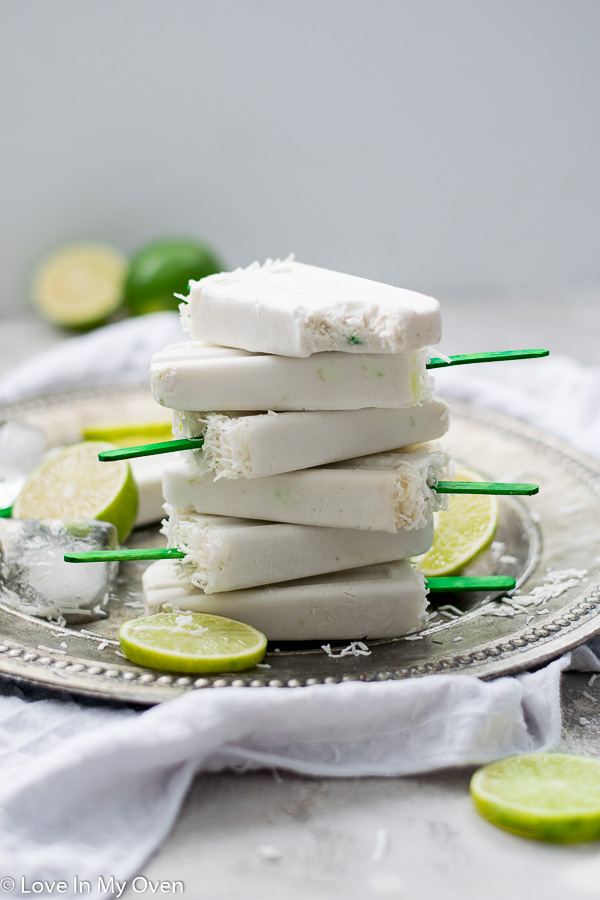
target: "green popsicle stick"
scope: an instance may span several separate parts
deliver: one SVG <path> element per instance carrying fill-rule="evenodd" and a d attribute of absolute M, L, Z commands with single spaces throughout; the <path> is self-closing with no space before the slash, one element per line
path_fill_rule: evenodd
<path fill-rule="evenodd" d="M 437 493 L 452 494 L 483 494 L 506 495 L 533 495 L 539 493 L 539 486 L 531 483 L 515 483 L 456 481 L 439 481 L 432 487 Z"/>
<path fill-rule="evenodd" d="M 528 349 L 524 350 L 498 351 L 454 355 L 446 359 L 433 357 L 427 365 L 427 368 L 436 368 L 474 363 L 487 362 L 492 362 L 544 357 L 549 355 L 549 350 L 545 349 Z"/>
<path fill-rule="evenodd" d="M 507 576 L 493 576 L 472 577 L 463 577 L 459 576 L 449 577 L 433 577 L 425 579 L 429 591 L 433 593 L 444 592 L 483 591 L 491 590 L 506 591 L 513 590 L 516 585 L 515 579 Z"/>
<path fill-rule="evenodd" d="M 64 561 L 74 563 L 138 560 L 181 559 L 187 554 L 175 548 L 159 548 L 157 549 L 126 549 L 103 551 L 87 551 L 68 553 L 64 555 Z M 431 592 L 501 590 L 511 590 L 517 585 L 514 578 L 503 576 L 483 576 L 481 577 L 435 577 L 426 579 L 427 586 Z"/>
<path fill-rule="evenodd" d="M 112 461 L 146 456 L 191 449 L 200 449 L 204 442 L 203 437 L 190 439 L 186 438 L 182 439 L 176 439 L 167 441 L 110 450 L 99 453 L 98 458 L 101 461 Z"/>
<path fill-rule="evenodd" d="M 116 449 L 99 453 L 99 461 L 111 461 L 127 459 L 191 449 L 200 449 L 203 443 L 203 437 L 172 440 Z M 550 352 L 545 349 L 528 349 L 524 350 L 497 351 L 458 355 L 452 356 L 448 359 L 434 358 L 427 364 L 427 368 L 435 368 L 473 363 L 532 358 L 547 356 Z"/>
<path fill-rule="evenodd" d="M 185 553 L 175 548 L 159 548 L 153 549 L 144 548 L 140 549 L 119 549 L 103 551 L 83 551 L 68 553 L 64 554 L 64 561 L 76 563 L 118 561 L 141 560 L 178 559 L 185 557 Z"/>

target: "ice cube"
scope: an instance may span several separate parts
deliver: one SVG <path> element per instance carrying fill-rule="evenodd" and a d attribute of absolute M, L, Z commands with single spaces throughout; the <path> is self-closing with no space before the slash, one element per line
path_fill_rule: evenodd
<path fill-rule="evenodd" d="M 43 432 L 37 427 L 18 421 L 8 421 L 0 424 L 0 508 L 8 507 L 14 502 L 24 483 L 29 474 L 41 463 L 45 452 L 45 437 Z"/>
<path fill-rule="evenodd" d="M 118 546 L 117 533 L 113 524 L 87 519 L 2 519 L 0 523 L 0 599 L 21 612 L 54 620 L 65 620 L 71 624 L 87 622 L 106 616 L 103 607 L 108 598 L 118 567 L 117 562 L 101 562 L 79 565 L 65 562 L 63 556 L 66 551 L 114 549 Z"/>

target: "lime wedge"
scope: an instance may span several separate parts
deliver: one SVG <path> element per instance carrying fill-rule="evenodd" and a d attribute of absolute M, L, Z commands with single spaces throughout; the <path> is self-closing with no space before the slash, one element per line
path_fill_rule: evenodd
<path fill-rule="evenodd" d="M 75 328 L 89 328 L 102 323 L 121 305 L 127 265 L 127 258 L 117 249 L 101 243 L 88 242 L 71 244 L 55 251 L 44 259 L 36 270 L 33 285 L 33 297 L 35 305 L 42 316 L 54 324 Z"/>
<path fill-rule="evenodd" d="M 82 436 L 88 440 L 107 441 L 121 448 L 168 440 L 172 438 L 172 428 L 171 421 L 162 421 L 131 423 L 100 423 L 96 425 L 90 425 L 82 428 Z"/>
<path fill-rule="evenodd" d="M 461 571 L 480 552 L 491 544 L 498 524 L 498 501 L 495 495 L 448 495 L 448 509 L 433 514 L 435 527 L 433 544 L 429 551 L 414 560 L 420 571 L 427 577 L 451 575 Z M 483 477 L 468 469 L 457 466 L 454 480 L 463 481 L 484 481 Z"/>
<path fill-rule="evenodd" d="M 131 620 L 122 625 L 119 636 L 122 651 L 131 661 L 147 667 L 190 673 L 205 673 L 243 670 L 254 666 L 265 657 L 267 640 L 263 634 L 250 626 L 224 617 L 208 614 L 179 612 L 175 613 L 162 613 Z"/>
<path fill-rule="evenodd" d="M 470 785 L 471 794 L 475 807 L 482 816 L 497 826 L 523 836 L 553 842 L 576 842 L 600 839 L 600 759 L 555 753 L 532 753 L 494 761 L 475 772 Z"/>
<path fill-rule="evenodd" d="M 218 256 L 208 245 L 195 239 L 183 238 L 173 238 L 156 241 L 141 248 L 131 259 L 125 286 L 125 302 L 132 314 L 150 313 L 162 310 L 177 310 L 181 300 L 175 294 L 187 295 L 189 279 L 196 280 L 223 270 L 224 266 Z"/>
<path fill-rule="evenodd" d="M 98 461 L 98 453 L 114 447 L 106 442 L 84 442 L 69 446 L 47 459 L 34 471 L 25 484 L 13 507 L 13 518 L 91 518 L 113 523 L 117 529 L 119 541 L 123 542 L 131 531 L 136 517 L 138 502 L 138 492 L 129 464 L 125 461 L 114 462 L 109 465 Z"/>

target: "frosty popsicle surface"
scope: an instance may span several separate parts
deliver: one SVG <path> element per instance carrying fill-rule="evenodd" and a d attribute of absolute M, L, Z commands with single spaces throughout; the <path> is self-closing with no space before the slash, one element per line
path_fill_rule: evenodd
<path fill-rule="evenodd" d="M 184 324 L 194 339 L 225 346 L 292 357 L 306 357 L 316 353 L 335 351 L 350 353 L 398 354 L 438 342 L 441 336 L 441 315 L 438 301 L 423 294 L 366 279 L 300 263 L 290 257 L 284 260 L 269 260 L 263 265 L 255 263 L 248 267 L 190 282 L 190 295 L 180 307 Z"/>
<path fill-rule="evenodd" d="M 392 451 L 346 460 L 323 466 L 254 479 L 224 479 L 215 482 L 210 474 L 200 475 L 190 454 L 183 454 L 164 468 L 163 491 L 166 503 L 174 509 L 203 513 L 334 528 L 394 533 L 398 531 L 423 528 L 433 513 L 444 504 L 443 496 L 435 492 L 433 486 L 448 475 L 449 456 L 435 444 L 426 444 L 404 451 Z"/>
<path fill-rule="evenodd" d="M 181 574 L 172 562 L 165 560 L 150 564 L 143 576 L 144 601 L 148 612 L 153 613 L 174 607 L 183 611 L 203 612 L 221 615 L 251 624 L 273 641 L 352 640 L 396 637 L 424 627 L 427 607 L 425 582 L 422 576 L 405 560 L 316 576 L 284 583 L 207 595 Z"/>
<path fill-rule="evenodd" d="M 174 439 L 203 437 L 202 449 L 191 452 L 200 474 L 209 474 L 218 479 L 253 479 L 312 467 L 437 439 L 445 434 L 449 425 L 449 406 L 439 398 L 432 398 L 408 409 L 375 409 L 243 414 L 208 413 L 189 411 L 174 411 L 173 430 Z"/>
<path fill-rule="evenodd" d="M 433 378 L 425 371 L 429 355 L 427 350 L 393 354 L 366 354 L 356 355 L 340 352 L 315 353 L 307 358 L 293 358 L 210 345 L 199 341 L 191 341 L 169 346 L 154 355 L 151 364 L 151 384 L 154 397 L 162 406 L 182 410 L 223 411 L 350 410 L 372 407 L 381 408 L 409 408 L 431 396 Z"/>
<path fill-rule="evenodd" d="M 433 541 L 433 519 L 432 515 L 423 528 L 393 534 L 282 523 L 269 523 L 241 518 L 184 513 L 167 507 L 169 518 L 165 524 L 168 546 L 178 548 L 187 555 L 176 564 L 188 579 L 207 593 L 228 591 L 292 580 L 349 568 L 416 556 L 428 549 Z"/>

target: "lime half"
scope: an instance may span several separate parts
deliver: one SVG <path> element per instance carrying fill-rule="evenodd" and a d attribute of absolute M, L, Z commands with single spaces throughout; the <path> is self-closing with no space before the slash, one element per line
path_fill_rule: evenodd
<path fill-rule="evenodd" d="M 265 657 L 267 640 L 263 634 L 249 625 L 216 615 L 180 612 L 156 614 L 128 621 L 120 628 L 119 639 L 123 653 L 132 661 L 147 667 L 191 673 L 206 673 L 243 670 L 254 666 Z"/>
<path fill-rule="evenodd" d="M 13 508 L 13 518 L 92 518 L 112 523 L 117 529 L 119 541 L 123 542 L 129 534 L 135 521 L 138 504 L 138 492 L 129 464 L 125 461 L 103 463 L 98 460 L 98 453 L 113 448 L 113 444 L 102 442 L 84 442 L 69 446 L 44 461 L 27 480 Z"/>
<path fill-rule="evenodd" d="M 433 544 L 429 551 L 413 561 L 426 577 L 452 575 L 462 570 L 477 554 L 490 545 L 495 534 L 498 522 L 498 501 L 495 495 L 473 494 L 469 495 L 451 494 L 448 498 L 448 508 L 434 514 L 435 527 Z M 457 467 L 454 481 L 481 481 L 486 480 L 467 468 Z"/>
<path fill-rule="evenodd" d="M 475 807 L 482 816 L 495 825 L 520 835 L 545 841 L 570 843 L 600 839 L 600 759 L 554 753 L 532 753 L 494 761 L 475 772 L 470 788 Z"/>
<path fill-rule="evenodd" d="M 43 317 L 54 324 L 75 328 L 89 328 L 102 323 L 121 305 L 128 260 L 120 251 L 113 247 L 102 243 L 87 242 L 70 244 L 50 254 L 41 262 L 34 276 L 33 295 L 35 306 Z"/>

